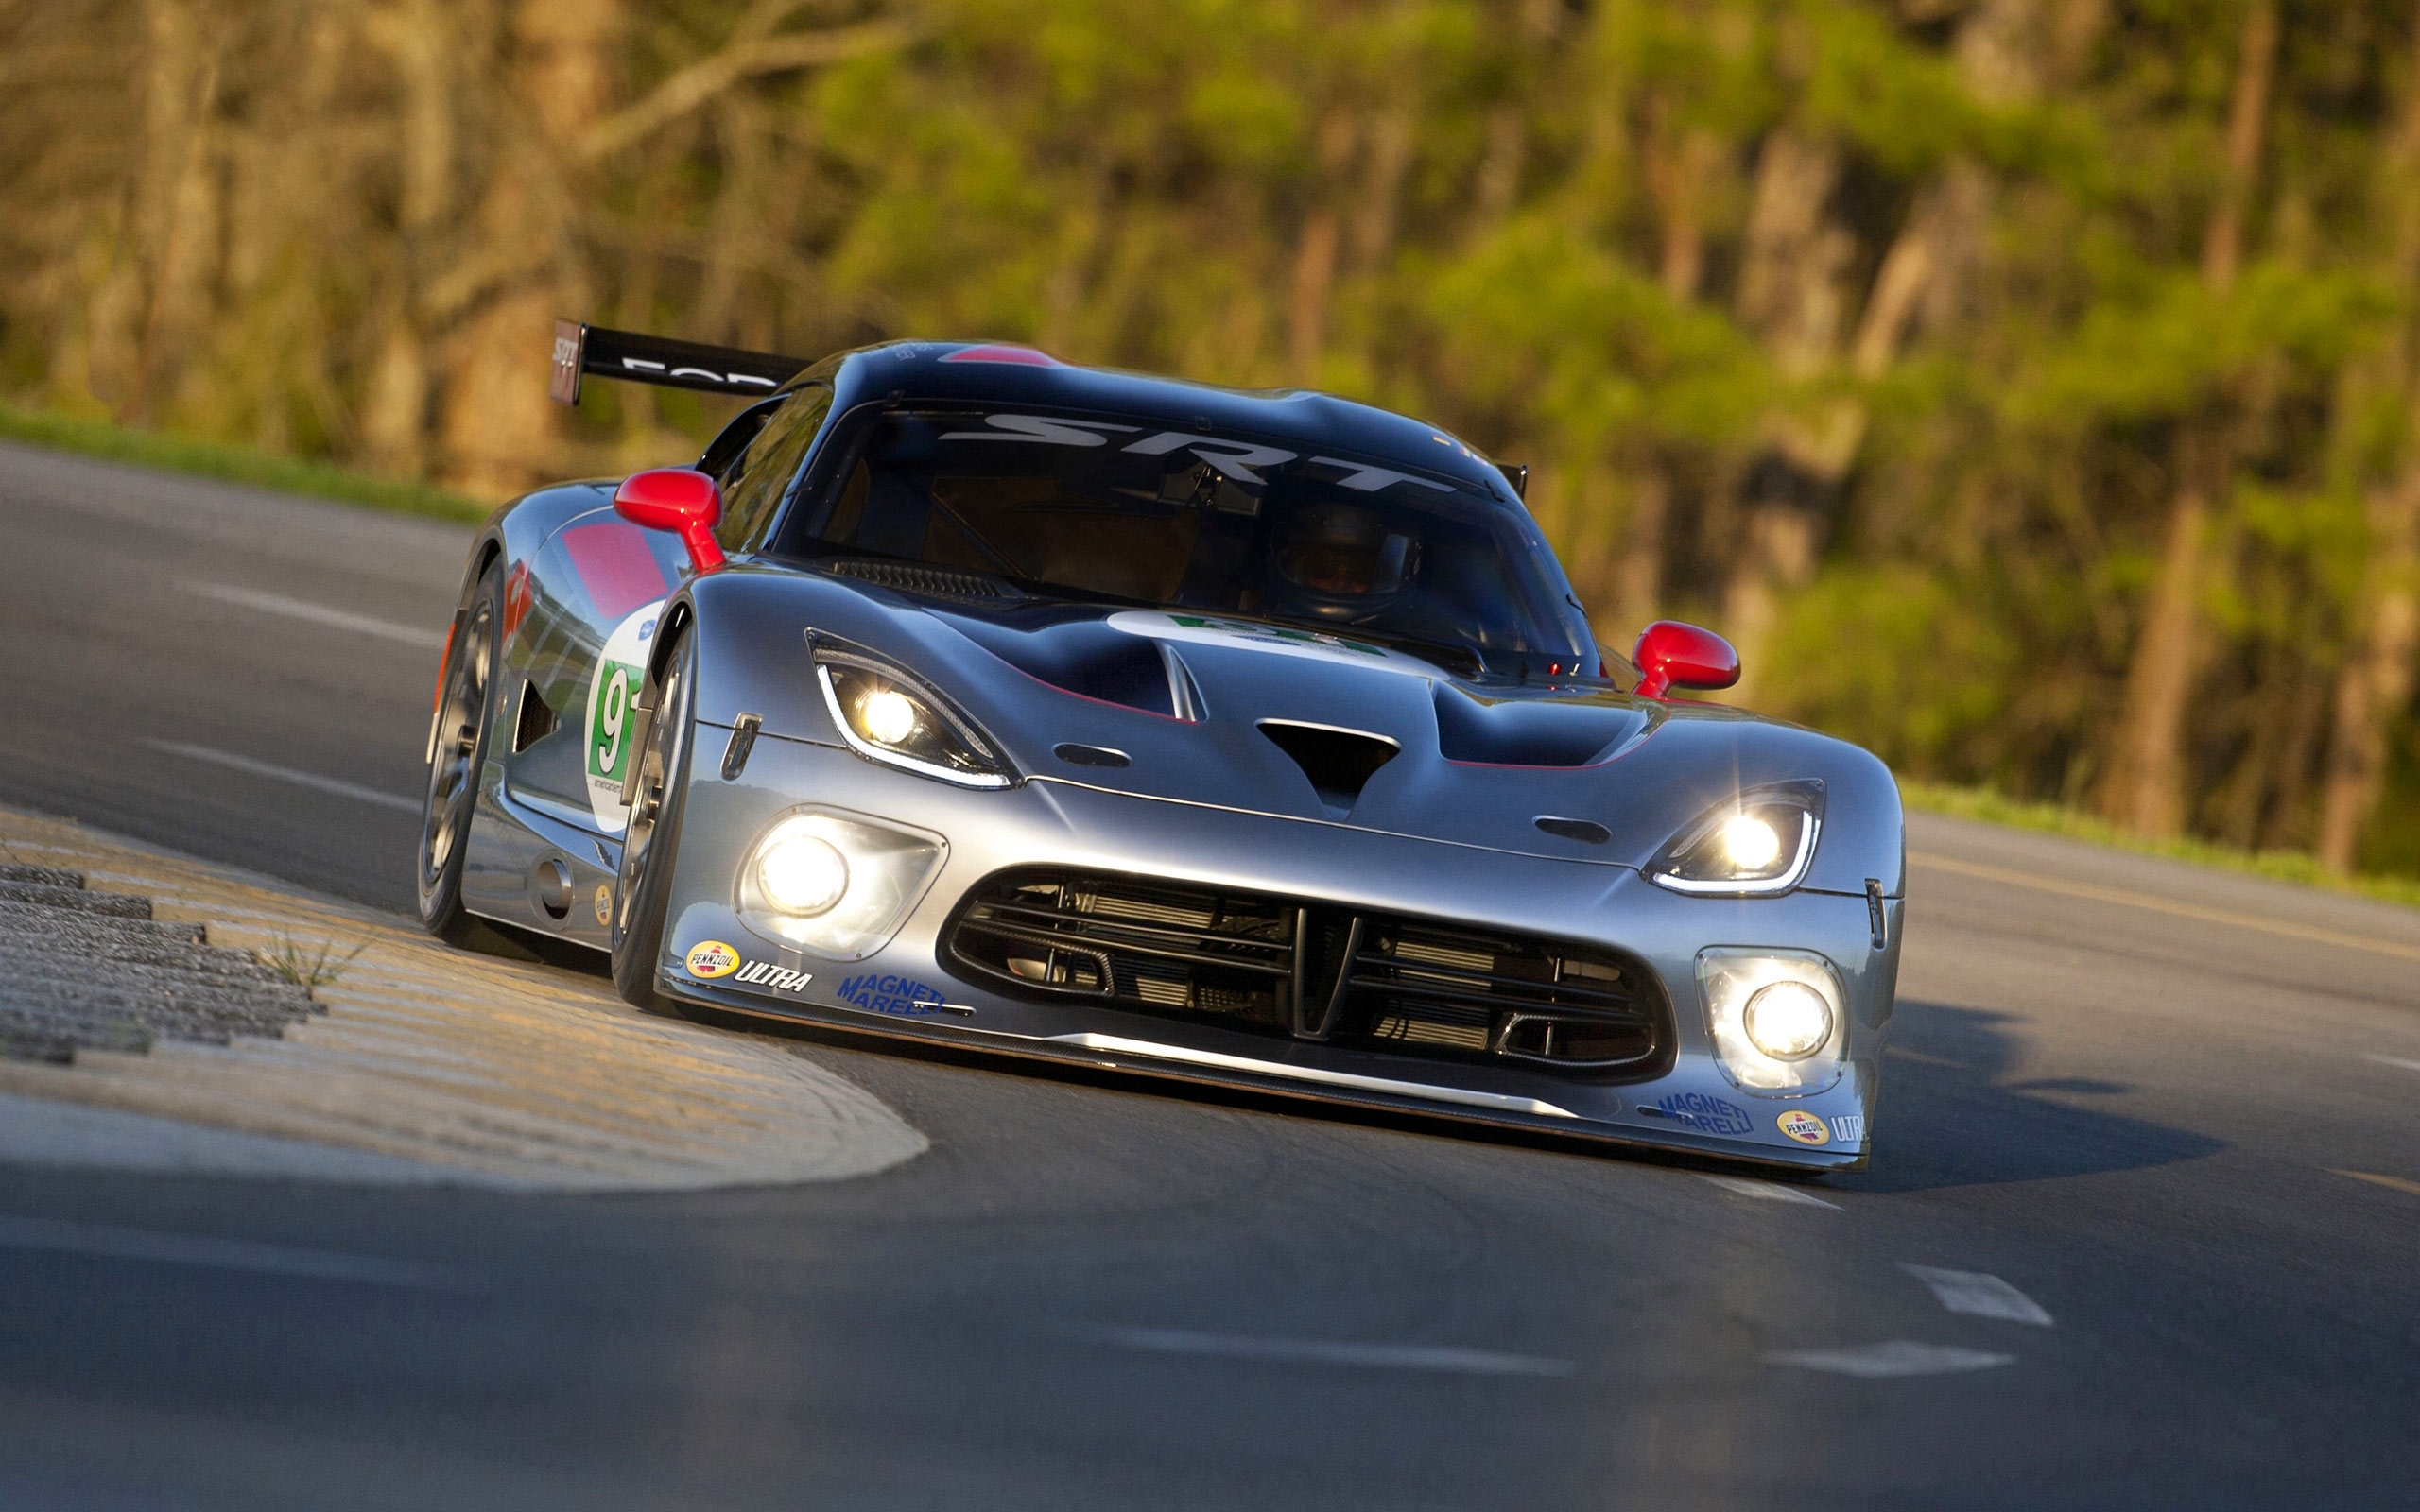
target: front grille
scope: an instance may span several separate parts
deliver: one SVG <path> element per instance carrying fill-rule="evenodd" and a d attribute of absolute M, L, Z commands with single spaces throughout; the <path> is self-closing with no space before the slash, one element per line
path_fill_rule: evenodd
<path fill-rule="evenodd" d="M 998 991 L 1038 1000 L 1090 1001 L 1099 1005 L 1283 1037 L 1433 1058 L 1525 1062 L 1578 1073 L 1635 1076 L 1658 1074 L 1671 1059 L 1670 1009 L 1651 974 L 1627 956 L 1599 947 L 1428 919 L 1355 911 L 1326 903 L 1127 876 L 1035 869 L 1000 874 L 975 887 L 944 932 L 944 957 L 960 972 Z"/>

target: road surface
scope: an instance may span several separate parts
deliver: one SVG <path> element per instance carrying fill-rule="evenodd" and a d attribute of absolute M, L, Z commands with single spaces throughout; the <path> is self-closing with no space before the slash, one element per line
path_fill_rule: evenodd
<path fill-rule="evenodd" d="M 791 1040 L 904 1112 L 935 1148 L 890 1174 L 837 1185 L 644 1198 L 559 1198 L 0 1170 L 0 1505 L 63 1508 L 1761 1507 L 2420 1506 L 2420 913 L 2035 836 L 1916 816 L 1906 957 L 1873 1170 L 1795 1187 L 1388 1118 L 1322 1115 L 1256 1099 Z M 0 603 L 16 714 L 0 726 L 0 798 L 400 911 L 406 908 L 427 702 L 467 536 L 457 528 L 0 447 Z"/>

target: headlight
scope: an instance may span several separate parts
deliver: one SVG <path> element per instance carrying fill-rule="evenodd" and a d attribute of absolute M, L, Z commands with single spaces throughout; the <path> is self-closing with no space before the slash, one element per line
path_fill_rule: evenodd
<path fill-rule="evenodd" d="M 860 654 L 818 642 L 814 647 L 815 672 L 836 727 L 851 748 L 868 758 L 955 784 L 981 788 L 1007 788 L 1016 780 L 997 747 L 941 696 L 902 671 Z"/>
<path fill-rule="evenodd" d="M 739 914 L 751 929 L 827 958 L 852 960 L 873 953 L 890 939 L 937 870 L 944 850 L 941 837 L 832 811 L 811 810 L 787 815 L 759 838 L 741 868 L 737 889 Z"/>
<path fill-rule="evenodd" d="M 768 841 L 757 852 L 756 879 L 768 902 L 779 912 L 810 918 L 829 912 L 846 895 L 851 880 L 847 860 L 829 841 L 808 833 L 788 833 Z"/>
<path fill-rule="evenodd" d="M 1846 1044 L 1842 989 L 1830 964 L 1822 955 L 1804 951 L 1718 948 L 1700 953 L 1699 974 L 1716 1053 L 1726 1074 L 1744 1091 L 1770 1095 L 1802 1095 L 1825 1089 L 1838 1079 Z"/>
<path fill-rule="evenodd" d="M 1821 993 L 1803 982 L 1787 980 L 1771 983 L 1749 997 L 1742 1012 L 1742 1026 L 1750 1042 L 1761 1053 L 1779 1061 L 1800 1061 L 1811 1056 L 1829 1040 L 1832 1023 L 1830 1008 Z"/>
<path fill-rule="evenodd" d="M 1703 816 L 1673 840 L 1647 868 L 1651 880 L 1671 890 L 1703 895 L 1754 896 L 1786 893 L 1799 884 L 1812 861 L 1823 819 L 1824 783 L 1810 780 L 1754 788 Z"/>

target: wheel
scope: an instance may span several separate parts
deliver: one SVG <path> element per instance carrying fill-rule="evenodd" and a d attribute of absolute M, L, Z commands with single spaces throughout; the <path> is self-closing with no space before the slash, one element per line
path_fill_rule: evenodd
<path fill-rule="evenodd" d="M 632 759 L 640 763 L 637 786 L 627 821 L 614 902 L 611 952 L 616 992 L 634 1006 L 653 1010 L 667 1005 L 655 989 L 688 771 L 693 696 L 693 641 L 683 626 L 663 662 L 664 673 L 654 688 L 647 738 Z"/>
<path fill-rule="evenodd" d="M 419 915 L 425 928 L 449 943 L 465 948 L 494 948 L 501 938 L 462 908 L 461 885 L 467 842 L 492 726 L 500 651 L 502 576 L 499 566 L 492 562 L 475 584 L 468 611 L 449 645 L 441 678 L 417 871 Z"/>

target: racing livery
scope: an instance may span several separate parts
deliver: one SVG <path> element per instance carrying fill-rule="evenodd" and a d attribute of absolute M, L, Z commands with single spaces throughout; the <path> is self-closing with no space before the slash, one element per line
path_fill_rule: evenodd
<path fill-rule="evenodd" d="M 1691 626 L 1650 626 L 1628 659 L 1601 646 L 1520 497 L 1524 475 L 1423 422 L 1312 392 L 1248 392 L 1065 365 L 1024 346 L 896 342 L 807 362 L 564 324 L 556 344 L 556 398 L 595 373 L 754 398 L 692 467 L 540 490 L 499 509 L 474 545 L 438 688 L 418 895 L 429 928 L 467 945 L 496 922 L 608 952 L 621 994 L 704 1018 L 742 1014 L 1810 1170 L 1863 1166 L 1895 983 L 1905 866 L 1896 784 L 1874 756 L 1817 733 L 1674 694 L 1737 680 L 1729 645 Z"/>

